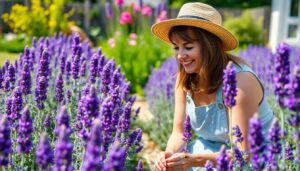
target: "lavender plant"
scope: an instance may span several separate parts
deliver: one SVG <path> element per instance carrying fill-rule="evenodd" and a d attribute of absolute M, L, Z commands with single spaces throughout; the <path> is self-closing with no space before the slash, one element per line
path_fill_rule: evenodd
<path fill-rule="evenodd" d="M 101 50 L 93 50 L 87 42 L 82 42 L 77 34 L 69 36 L 60 34 L 50 37 L 33 39 L 32 47 L 25 47 L 24 52 L 14 65 L 7 62 L 0 69 L 2 76 L 0 90 L 0 101 L 6 104 L 0 108 L 1 117 L 0 132 L 0 171 L 3 167 L 8 170 L 46 170 L 52 168 L 56 170 L 80 170 L 87 167 L 83 161 L 87 162 L 91 152 L 96 149 L 95 145 L 90 145 L 95 139 L 95 134 L 100 131 L 102 135 L 98 145 L 100 151 L 94 154 L 103 165 L 103 170 L 119 159 L 114 155 L 122 151 L 122 164 L 117 167 L 125 170 L 133 168 L 137 165 L 137 153 L 141 151 L 142 147 L 141 141 L 142 131 L 134 127 L 131 122 L 131 107 L 135 100 L 134 96 L 129 94 L 130 85 L 113 60 L 106 59 Z M 93 125 L 95 119 L 101 122 Z M 87 68 L 93 68 L 93 70 L 86 70 L 83 65 Z M 114 148 L 117 142 L 118 148 Z M 93 127 L 100 130 L 95 131 Z"/>

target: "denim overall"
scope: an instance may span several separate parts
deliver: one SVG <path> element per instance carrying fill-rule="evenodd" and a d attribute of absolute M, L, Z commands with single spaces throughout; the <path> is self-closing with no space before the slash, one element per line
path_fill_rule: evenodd
<path fill-rule="evenodd" d="M 209 153 L 218 152 L 223 144 L 229 149 L 229 146 L 225 144 L 229 139 L 228 135 L 229 127 L 229 121 L 228 114 L 224 105 L 222 97 L 222 84 L 217 90 L 216 101 L 208 105 L 202 106 L 195 106 L 192 97 L 191 93 L 187 93 L 186 100 L 186 112 L 190 117 L 192 127 L 195 132 L 198 136 L 198 138 L 189 144 L 188 147 L 189 152 L 194 154 L 201 153 Z M 267 137 L 268 131 L 271 125 L 273 118 L 273 112 L 270 108 L 267 102 L 267 98 L 263 97 L 263 98 L 259 106 L 259 117 L 262 122 L 263 128 L 263 133 L 264 137 Z M 249 72 L 253 74 L 260 81 L 256 74 L 246 65 L 239 65 L 241 66 L 234 65 L 237 73 L 242 72 Z M 195 167 L 188 170 L 191 171 L 197 171 L 206 170 L 203 168 Z"/>

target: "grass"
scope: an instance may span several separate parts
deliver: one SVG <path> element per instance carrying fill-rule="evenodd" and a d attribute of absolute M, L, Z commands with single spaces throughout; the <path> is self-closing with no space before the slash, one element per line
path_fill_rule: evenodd
<path fill-rule="evenodd" d="M 15 60 L 19 58 L 20 54 L 18 53 L 12 53 L 4 52 L 0 52 L 0 66 L 3 66 L 4 63 L 7 59 L 10 60 L 11 63 L 14 63 Z"/>

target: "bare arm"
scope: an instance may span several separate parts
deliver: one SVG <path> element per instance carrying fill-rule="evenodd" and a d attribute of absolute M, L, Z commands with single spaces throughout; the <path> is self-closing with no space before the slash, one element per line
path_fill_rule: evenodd
<path fill-rule="evenodd" d="M 232 118 L 231 120 L 232 124 L 230 125 L 234 126 L 238 125 L 243 135 L 244 140 L 241 146 L 240 145 L 241 150 L 248 150 L 248 145 L 247 138 L 248 134 L 249 120 L 258 110 L 259 103 L 263 96 L 263 92 L 259 83 L 255 76 L 247 72 L 237 73 L 237 87 L 236 106 L 232 107 L 232 114 L 231 112 Z M 167 159 L 168 167 L 169 168 L 175 167 L 176 164 L 180 163 L 187 168 L 192 167 L 203 167 L 208 159 L 216 166 L 216 157 L 218 156 L 218 152 L 215 153 L 205 154 L 188 154 L 187 158 L 183 160 L 182 156 L 177 157 L 171 157 Z"/>
<path fill-rule="evenodd" d="M 170 137 L 167 144 L 166 151 L 172 153 L 179 152 L 179 151 L 185 144 L 185 142 L 183 140 L 183 126 L 185 118 L 186 98 L 186 91 L 185 93 L 181 86 L 178 86 L 179 78 L 179 76 L 177 76 L 177 78 L 175 88 L 175 108 L 173 124 L 173 129 Z"/>

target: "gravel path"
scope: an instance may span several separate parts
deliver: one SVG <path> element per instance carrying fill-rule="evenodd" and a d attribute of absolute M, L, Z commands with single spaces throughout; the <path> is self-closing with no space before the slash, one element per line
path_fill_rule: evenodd
<path fill-rule="evenodd" d="M 142 138 L 142 142 L 144 146 L 144 148 L 140 153 L 140 154 L 147 162 L 150 167 L 151 170 L 155 170 L 153 161 L 161 150 L 157 147 L 156 143 L 149 138 L 148 134 L 144 133 L 143 132 Z M 145 99 L 143 98 L 139 98 L 139 96 L 133 106 L 133 108 L 134 110 L 140 107 L 140 112 L 138 118 L 139 119 L 143 122 L 150 122 L 153 117 L 153 116 L 149 110 L 149 106 Z"/>

